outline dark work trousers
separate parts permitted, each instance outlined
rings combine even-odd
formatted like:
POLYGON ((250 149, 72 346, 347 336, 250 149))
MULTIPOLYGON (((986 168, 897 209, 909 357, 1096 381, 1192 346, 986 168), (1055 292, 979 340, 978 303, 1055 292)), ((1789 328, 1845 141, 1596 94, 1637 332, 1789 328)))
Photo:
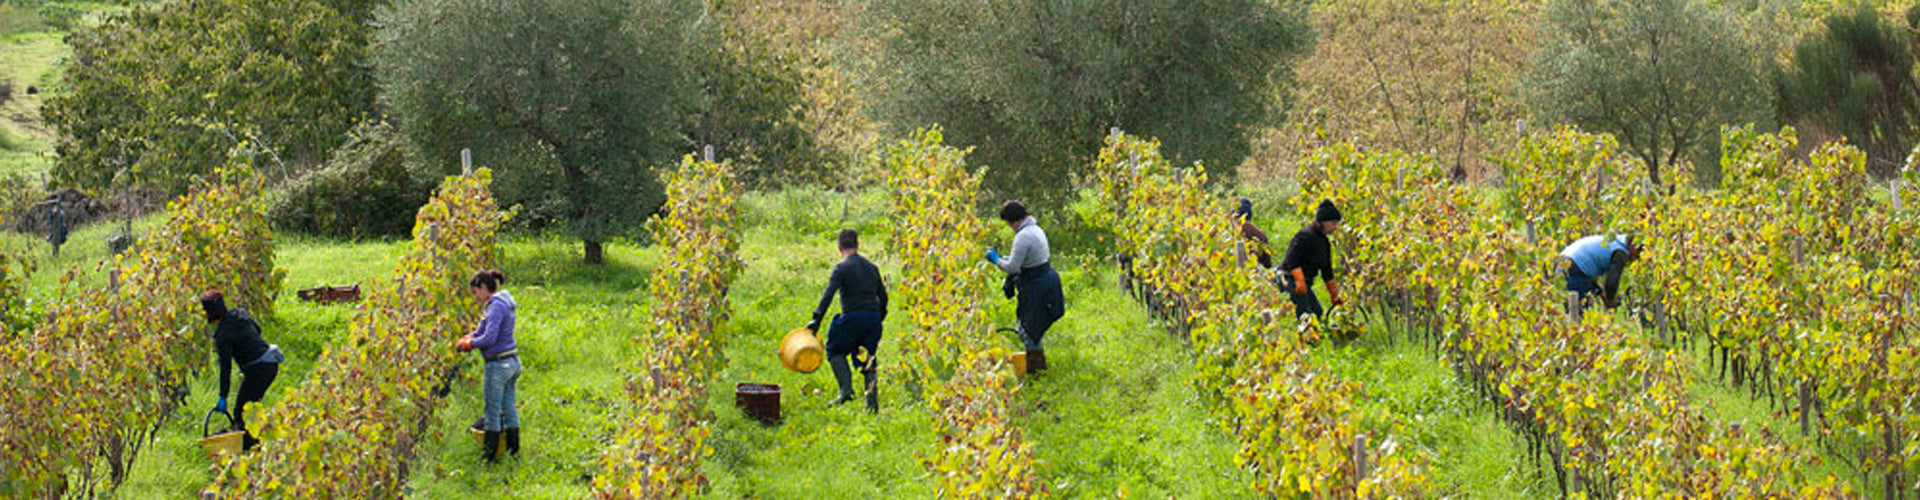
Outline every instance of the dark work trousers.
POLYGON ((279 364, 270 362, 259 362, 241 369, 243 377, 236 396, 236 403, 233 414, 236 425, 243 431, 247 430, 244 415, 248 403, 261 401, 267 391, 276 379, 279 369, 279 364))
POLYGON ((1316 317, 1320 317, 1325 313, 1317 297, 1310 288, 1307 293, 1303 294, 1288 292, 1290 296, 1291 302, 1295 305, 1297 316, 1304 316, 1311 315, 1316 317))
POLYGON ((869 371, 875 366, 874 359, 883 331, 883 321, 881 313, 869 311, 855 311, 836 315, 830 324, 825 350, 829 357, 845 359, 851 356, 853 367, 861 371, 869 371))
POLYGON ((1036 267, 1024 269, 1015 277, 1017 292, 1016 312, 1025 349, 1029 351, 1044 351, 1043 340, 1050 327, 1064 315, 1065 301, 1060 277, 1047 263, 1036 267))
POLYGON ((877 367, 877 348, 883 333, 883 314, 872 311, 854 311, 836 315, 830 324, 825 350, 843 397, 853 396, 852 376, 848 359, 852 357, 852 368, 860 371, 868 380, 871 387, 877 367))

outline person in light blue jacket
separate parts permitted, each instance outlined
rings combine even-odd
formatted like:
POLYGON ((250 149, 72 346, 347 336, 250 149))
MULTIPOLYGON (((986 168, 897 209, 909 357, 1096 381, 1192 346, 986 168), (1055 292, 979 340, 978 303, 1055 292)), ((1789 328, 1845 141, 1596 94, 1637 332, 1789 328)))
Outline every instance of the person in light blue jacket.
POLYGON ((506 279, 502 271, 486 270, 474 275, 469 284, 476 299, 485 307, 481 322, 475 331, 459 339, 457 346, 461 351, 479 349, 485 361, 483 417, 473 426, 484 432, 484 458, 489 462, 496 461, 502 437, 508 454, 517 455, 520 448, 520 424, 516 406, 516 385, 522 371, 515 339, 516 304, 511 294, 502 288, 506 279))
POLYGON ((1642 248, 1629 237, 1617 237, 1610 239, 1595 234, 1576 240, 1561 252, 1560 259, 1563 266, 1567 291, 1579 295, 1580 305, 1574 311, 1576 315, 1582 312, 1586 301, 1597 298, 1609 309, 1618 307, 1621 282, 1625 269, 1639 258, 1642 248))

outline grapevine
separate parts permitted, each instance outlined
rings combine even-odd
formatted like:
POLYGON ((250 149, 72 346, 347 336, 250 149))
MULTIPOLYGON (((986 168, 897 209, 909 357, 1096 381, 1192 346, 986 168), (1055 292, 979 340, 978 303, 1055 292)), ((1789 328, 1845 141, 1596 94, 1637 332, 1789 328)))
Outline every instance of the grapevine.
POLYGON ((93 272, 107 275, 104 286, 86 286, 76 270, 62 277, 63 287, 29 334, 0 336, 0 362, 15 368, 0 373, 0 494, 13 498, 93 497, 109 493, 123 481, 138 453, 186 396, 185 382, 206 359, 211 345, 204 333, 207 325, 194 298, 210 287, 225 290, 232 303, 268 316, 284 273, 273 268, 272 237, 259 196, 262 181, 243 168, 215 175, 237 179, 227 184, 205 184, 169 204, 166 226, 140 239, 133 250, 103 262, 93 272))
POLYGON ((720 355, 723 330, 730 316, 727 289, 742 267, 738 255, 739 242, 737 233, 739 185, 733 165, 689 156, 665 180, 668 203, 649 226, 664 255, 649 282, 650 307, 645 316, 652 322, 636 339, 640 371, 627 382, 630 401, 620 412, 622 425, 611 444, 600 456, 600 472, 594 479, 597 498, 618 499, 690 498, 699 494, 707 481, 699 462, 713 452, 708 440, 712 416, 705 406, 720 355))
POLYGON ((467 278, 495 260, 496 231, 505 218, 489 191, 491 172, 483 168, 471 174, 447 178, 417 215, 412 241, 397 263, 393 276, 374 284, 356 312, 347 337, 324 352, 309 375, 266 414, 261 446, 251 453, 222 463, 208 494, 222 498, 390 498, 402 495, 407 463, 416 454, 442 401, 433 389, 458 360, 450 342, 470 329, 481 313, 466 287, 467 278))
POLYGON ((1390 416, 1361 410, 1356 401, 1363 396, 1360 385, 1328 375, 1308 361, 1309 346, 1334 327, 1354 330, 1354 319, 1336 313, 1327 324, 1294 322, 1293 310, 1256 265, 1224 203, 1227 198, 1208 191, 1205 167, 1175 168, 1159 154, 1158 145, 1114 131, 1098 158, 1099 183, 1096 202, 1102 207, 1094 222, 1115 231, 1128 287, 1191 343, 1195 352, 1196 386, 1214 401, 1225 418, 1222 425, 1240 441, 1239 462, 1256 473, 1255 489, 1265 494, 1285 497, 1356 498, 1432 496, 1424 456, 1404 451, 1392 436, 1399 426, 1390 416))
POLYGON ((922 386, 936 418, 939 441, 924 463, 937 482, 937 497, 980 499, 1041 498, 1050 493, 1034 471, 1031 446, 1013 423, 1011 409, 1017 388, 1004 361, 1007 350, 993 346, 985 294, 992 289, 991 270, 969 258, 988 230, 972 212, 983 173, 966 170, 966 151, 944 145, 941 131, 937 128, 918 132, 886 150, 884 158, 891 204, 896 208, 890 249, 902 258, 904 274, 894 295, 910 318, 908 332, 898 336, 902 361, 896 364, 912 385, 922 386))

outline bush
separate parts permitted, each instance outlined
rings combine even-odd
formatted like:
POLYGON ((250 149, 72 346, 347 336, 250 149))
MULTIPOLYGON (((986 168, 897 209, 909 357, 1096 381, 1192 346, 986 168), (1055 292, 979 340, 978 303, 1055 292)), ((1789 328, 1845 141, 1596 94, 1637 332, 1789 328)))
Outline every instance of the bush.
POLYGON ((405 168, 404 139, 385 122, 358 127, 348 142, 335 151, 325 166, 286 185, 270 197, 269 218, 278 229, 332 237, 375 237, 406 236, 413 226, 413 209, 427 202, 433 184, 405 168))
POLYGON ((367 63, 367 27, 314 0, 179 0, 137 7, 107 16, 98 26, 77 30, 66 38, 75 52, 63 67, 62 92, 48 100, 43 110, 47 125, 59 135, 52 185, 92 189, 122 186, 121 171, 134 184, 157 188, 168 193, 182 193, 196 179, 227 165, 230 149, 272 150, 290 163, 316 163, 339 144, 373 106, 373 87, 367 63))
MULTIPOLYGON (((1825 31, 1803 39, 1794 48, 1794 60, 1775 76, 1775 89, 1779 97, 1777 108, 1782 119, 1812 131, 1813 142, 1843 136, 1871 155, 1874 172, 1888 174, 1903 165, 1916 136, 1916 123, 1920 123, 1920 84, 1913 75, 1915 61, 1910 49, 1914 37, 1868 5, 1857 5, 1851 11, 1836 13, 1825 19, 1825 31)), ((1920 10, 1912 10, 1909 15, 1920 14, 1920 10)))

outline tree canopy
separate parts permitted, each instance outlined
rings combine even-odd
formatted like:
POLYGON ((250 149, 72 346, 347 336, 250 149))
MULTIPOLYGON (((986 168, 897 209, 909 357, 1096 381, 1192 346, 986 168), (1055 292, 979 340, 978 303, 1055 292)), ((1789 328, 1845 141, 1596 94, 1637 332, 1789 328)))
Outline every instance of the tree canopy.
POLYGON ((46 103, 44 117, 60 136, 52 180, 57 185, 97 189, 112 187, 123 169, 128 177, 119 181, 179 193, 195 178, 227 164, 228 153, 238 148, 270 152, 285 163, 318 163, 372 108, 374 92, 367 60, 366 27, 319 0, 182 0, 139 6, 107 17, 98 26, 75 31, 69 38, 75 53, 64 74, 65 89, 46 103))
POLYGON ((691 59, 714 35, 697 0, 400 0, 376 14, 381 51, 375 59, 382 98, 421 163, 456 168, 460 149, 473 149, 476 163, 492 166, 499 175, 502 203, 518 203, 535 217, 543 217, 586 242, 586 260, 598 262, 603 241, 638 236, 647 216, 662 204, 663 192, 652 166, 668 165, 694 147, 683 132, 683 121, 703 100, 691 59))
POLYGON ((1739 24, 1728 13, 1703 3, 1686 0, 1556 0, 1549 6, 1550 38, 1537 50, 1528 81, 1528 101, 1546 121, 1575 124, 1589 131, 1611 133, 1648 166, 1650 178, 1660 183, 1662 167, 1699 157, 1715 144, 1721 126, 1767 121, 1772 97, 1762 78, 1756 49, 1741 35, 1739 24))
POLYGON ((1169 157, 1179 162, 1203 161, 1228 176, 1249 153, 1249 126, 1276 118, 1280 107, 1274 83, 1287 77, 1290 60, 1308 48, 1312 34, 1304 21, 1304 7, 1261 0, 1106 0, 1075 2, 1031 0, 877 0, 869 8, 868 29, 881 40, 874 70, 886 87, 879 111, 897 132, 938 124, 944 127, 952 143, 977 147, 973 157, 994 170, 985 186, 996 193, 1027 198, 1058 199, 1068 193, 1073 175, 1086 172, 1110 126, 1162 140, 1169 157))

